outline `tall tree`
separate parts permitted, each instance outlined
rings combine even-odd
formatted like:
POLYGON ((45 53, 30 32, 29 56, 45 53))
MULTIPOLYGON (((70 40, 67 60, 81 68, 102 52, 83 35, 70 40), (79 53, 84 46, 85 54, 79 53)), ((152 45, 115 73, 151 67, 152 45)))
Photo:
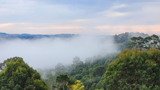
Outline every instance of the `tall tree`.
POLYGON ((0 72, 0 89, 3 90, 3 89, 8 90, 6 89, 13 90, 11 89, 18 90, 23 90, 21 89, 30 90, 47 90, 47 86, 42 80, 39 73, 35 70, 26 64, 23 60, 23 58, 17 57, 13 57, 15 58, 11 58, 4 61, 5 66, 3 70, 1 71, 0 72), (30 89, 27 88, 31 87, 30 88, 30 89))
POLYGON ((60 87, 60 90, 67 90, 67 85, 69 81, 69 79, 68 75, 59 75, 58 77, 57 75, 56 81, 58 84, 59 89, 60 87))
POLYGON ((151 49, 147 50, 143 50, 145 51, 139 50, 130 50, 124 51, 120 54, 118 55, 117 59, 112 61, 107 67, 106 73, 103 76, 101 83, 110 90, 159 90, 160 88, 160 75, 159 77, 160 72, 159 67, 160 69, 160 50, 154 49, 151 49))

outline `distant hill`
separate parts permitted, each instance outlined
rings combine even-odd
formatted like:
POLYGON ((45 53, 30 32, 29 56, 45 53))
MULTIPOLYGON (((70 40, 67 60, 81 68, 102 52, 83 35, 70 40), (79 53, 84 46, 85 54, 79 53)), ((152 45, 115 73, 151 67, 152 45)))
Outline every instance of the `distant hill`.
MULTIPOLYGON (((14 34, 0 33, 0 40, 5 40, 20 39, 35 39, 50 38, 63 38, 61 39, 73 38, 79 36, 79 34, 52 34, 48 35, 44 34, 14 34)), ((149 36, 148 34, 140 33, 133 33, 125 32, 127 33, 122 33, 117 35, 113 35, 114 39, 115 42, 118 43, 123 43, 128 42, 129 39, 133 37, 139 37, 137 36, 145 37, 149 36)), ((104 36, 100 36, 103 37, 111 37, 106 35, 104 36)))
POLYGON ((14 34, 0 33, 0 40, 4 40, 17 39, 36 39, 49 38, 72 38, 79 35, 75 34, 55 34, 51 35, 37 34, 14 34))

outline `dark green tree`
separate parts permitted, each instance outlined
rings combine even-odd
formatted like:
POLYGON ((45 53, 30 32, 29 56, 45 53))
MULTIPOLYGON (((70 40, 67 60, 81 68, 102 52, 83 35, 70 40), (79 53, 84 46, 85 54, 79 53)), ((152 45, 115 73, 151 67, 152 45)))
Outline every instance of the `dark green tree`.
POLYGON ((128 45, 127 43, 128 48, 136 49, 140 49, 144 50, 152 48, 160 49, 160 40, 158 36, 156 35, 151 35, 153 36, 143 37, 132 37, 130 41, 128 43, 128 45))
POLYGON ((127 50, 118 55, 117 59, 112 61, 107 67, 107 69, 101 81, 101 82, 103 85, 105 87, 110 90, 159 90, 160 88, 160 75, 159 77, 160 71, 160 50, 154 49, 150 49, 148 50, 127 50))
POLYGON ((57 75, 56 81, 58 84, 59 89, 62 90, 67 90, 67 85, 69 81, 69 79, 68 75, 59 75, 58 77, 57 75))
POLYGON ((47 86, 42 80, 39 73, 35 70, 27 65, 23 60, 22 58, 18 57, 13 57, 15 58, 11 58, 4 61, 5 66, 4 67, 0 73, 0 88, 1 90, 5 89, 7 90, 7 89, 11 90, 15 89, 13 90, 21 90, 27 88, 32 85, 33 87, 33 88, 29 90, 47 90, 47 86))

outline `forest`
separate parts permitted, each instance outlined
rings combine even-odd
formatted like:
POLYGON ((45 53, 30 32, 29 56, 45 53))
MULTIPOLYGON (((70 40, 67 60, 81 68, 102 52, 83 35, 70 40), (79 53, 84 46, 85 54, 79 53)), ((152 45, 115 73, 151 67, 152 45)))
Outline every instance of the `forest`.
POLYGON ((38 70, 28 65, 22 57, 15 57, 9 58, 0 63, 0 90, 159 90, 160 88, 160 75, 159 77, 160 71, 160 39, 158 35, 149 35, 141 33, 138 36, 133 34, 127 33, 122 34, 114 35, 114 41, 117 46, 118 44, 118 51, 114 53, 103 56, 96 56, 87 58, 84 60, 76 56, 73 60, 72 64, 68 65, 64 65, 60 63, 50 69, 38 70))

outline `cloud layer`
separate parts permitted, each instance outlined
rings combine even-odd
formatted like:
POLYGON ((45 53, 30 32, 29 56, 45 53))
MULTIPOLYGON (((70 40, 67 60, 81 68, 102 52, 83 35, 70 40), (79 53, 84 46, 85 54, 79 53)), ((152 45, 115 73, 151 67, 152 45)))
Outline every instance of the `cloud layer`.
POLYGON ((115 44, 113 43, 112 38, 104 38, 96 36, 92 36, 84 35, 86 36, 81 36, 76 38, 70 39, 47 39, 29 40, 14 40, 2 42, 0 42, 0 50, 1 48, 0 57, 0 62, 8 58, 16 56, 23 57, 26 63, 27 63, 33 67, 36 68, 49 68, 53 67, 57 64, 60 63, 67 64, 71 64, 73 60, 73 58, 77 56, 84 60, 89 57, 98 56, 98 55, 103 56, 113 53, 117 51, 117 48, 115 44))
POLYGON ((142 1, 136 0, 133 1, 129 0, 121 0, 121 2, 112 0, 82 0, 78 1, 72 0, 68 1, 62 0, 16 0, 1 0, 0 3, 0 32, 17 33, 40 33, 44 34, 67 33, 85 33, 87 32, 98 33, 102 31, 102 35, 103 33, 107 33, 112 34, 114 31, 114 33, 118 33, 126 31, 128 32, 133 31, 138 31, 137 27, 142 29, 140 31, 143 31, 149 33, 154 33, 158 31, 159 34, 160 16, 160 1, 158 0, 140 0, 142 1), (112 28, 109 29, 104 29, 104 25, 108 26, 112 28), (118 27, 117 31, 113 28, 118 27), (154 29, 156 30, 152 30, 152 28, 154 29), (128 28, 128 30, 125 29, 128 28), (130 28, 128 27, 131 26, 130 28), (124 28, 119 28, 122 27, 124 28))

